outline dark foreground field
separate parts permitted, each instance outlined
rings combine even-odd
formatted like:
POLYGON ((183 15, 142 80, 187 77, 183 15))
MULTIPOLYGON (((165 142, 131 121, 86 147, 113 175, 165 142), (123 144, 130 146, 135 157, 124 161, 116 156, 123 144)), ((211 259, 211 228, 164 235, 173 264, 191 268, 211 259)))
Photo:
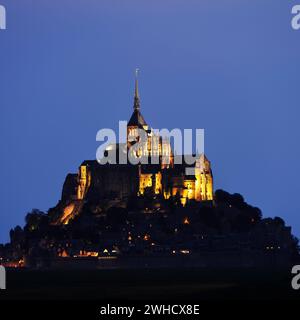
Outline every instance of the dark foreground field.
POLYGON ((238 270, 178 269, 153 269, 140 270, 134 269, 130 270, 73 270, 69 271, 63 270, 58 271, 50 270, 41 271, 27 270, 7 270, 7 290, 0 291, 0 299, 79 299, 106 301, 121 301, 177 300, 189 300, 193 301, 218 299, 300 299, 300 291, 296 291, 291 288, 292 275, 290 270, 273 271, 275 270, 266 271, 250 269, 238 270))

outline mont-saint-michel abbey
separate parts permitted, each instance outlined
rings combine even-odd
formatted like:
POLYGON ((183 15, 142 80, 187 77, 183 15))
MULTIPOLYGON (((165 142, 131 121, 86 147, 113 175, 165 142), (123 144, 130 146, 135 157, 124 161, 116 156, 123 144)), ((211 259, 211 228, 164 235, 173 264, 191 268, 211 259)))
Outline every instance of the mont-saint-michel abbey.
POLYGON ((213 177, 210 162, 203 153, 187 155, 174 152, 169 139, 165 139, 148 125, 142 114, 137 80, 136 78, 133 108, 133 112, 124 131, 124 143, 104 143, 102 155, 94 160, 86 160, 81 163, 77 172, 68 174, 63 185, 61 198, 56 205, 45 212, 34 209, 26 215, 24 228, 18 226, 10 231, 11 243, 0 247, 0 257, 6 266, 36 268, 104 268, 209 267, 240 267, 281 266, 289 264, 298 256, 297 239, 292 235, 291 230, 280 217, 270 218, 263 218, 261 210, 247 203, 240 194, 213 189, 213 177), (122 162, 130 156, 135 160, 152 158, 147 162, 122 162), (108 156, 114 154, 115 159, 108 156))
POLYGON ((254 306, 257 301, 266 306, 266 315, 270 313, 269 301, 293 302, 300 299, 300 237, 299 206, 296 201, 299 192, 297 168, 300 149, 295 148, 300 138, 298 119, 300 115, 296 68, 300 68, 300 42, 296 40, 295 22, 300 19, 300 6, 284 1, 234 1, 230 0, 192 1, 66 1, 0 0, 0 128, 2 140, 0 206, 0 302, 10 315, 20 310, 20 316, 41 317, 46 313, 52 318, 78 316, 81 310, 84 319, 110 319, 183 316, 209 318, 227 313, 241 317, 237 303, 244 300, 252 306, 246 309, 251 318, 264 314, 254 306), (278 160, 278 146, 289 168, 282 170, 278 160), (10 301, 23 306, 11 310, 10 301), (41 312, 36 308, 40 301, 44 306, 41 312))
POLYGON ((196 159, 193 165, 195 169, 193 174, 186 174, 186 169, 192 165, 185 163, 185 158, 181 155, 173 155, 171 144, 160 136, 154 137, 155 133, 145 120, 141 112, 141 107, 138 86, 138 81, 136 77, 135 86, 133 112, 127 125, 127 144, 119 144, 107 146, 107 152, 114 150, 117 154, 122 151, 127 155, 129 148, 139 141, 139 129, 146 134, 146 143, 142 144, 136 151, 137 156, 157 157, 157 164, 152 164, 150 160, 147 164, 122 164, 118 161, 115 163, 99 164, 97 160, 86 160, 80 165, 78 174, 68 174, 63 188, 62 201, 64 205, 60 207, 62 211, 60 218, 55 222, 66 224, 80 212, 83 203, 88 199, 113 199, 121 201, 125 201, 132 196, 142 196, 146 193, 150 196, 157 198, 163 197, 165 200, 175 196, 184 207, 188 201, 193 200, 197 202, 213 200, 213 177, 210 163, 204 154, 198 156, 192 155, 196 159), (182 160, 177 162, 175 158, 182 160))

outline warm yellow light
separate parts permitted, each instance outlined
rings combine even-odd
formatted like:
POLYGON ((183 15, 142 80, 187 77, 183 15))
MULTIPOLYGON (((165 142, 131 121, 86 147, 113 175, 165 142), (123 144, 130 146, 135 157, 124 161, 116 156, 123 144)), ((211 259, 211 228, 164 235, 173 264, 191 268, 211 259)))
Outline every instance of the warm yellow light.
POLYGON ((145 234, 143 238, 144 241, 146 241, 150 240, 150 235, 146 234, 145 234))
POLYGON ((64 251, 59 255, 62 257, 69 257, 68 252, 67 254, 66 250, 62 250, 64 251))
POLYGON ((183 223, 185 225, 189 225, 190 223, 189 219, 187 218, 189 217, 185 217, 183 223))
POLYGON ((183 254, 189 254, 191 252, 188 250, 181 250, 179 251, 183 254))
POLYGON ((69 204, 67 207, 64 208, 63 215, 60 220, 62 224, 68 224, 70 220, 73 216, 72 214, 74 210, 75 206, 74 203, 69 204))

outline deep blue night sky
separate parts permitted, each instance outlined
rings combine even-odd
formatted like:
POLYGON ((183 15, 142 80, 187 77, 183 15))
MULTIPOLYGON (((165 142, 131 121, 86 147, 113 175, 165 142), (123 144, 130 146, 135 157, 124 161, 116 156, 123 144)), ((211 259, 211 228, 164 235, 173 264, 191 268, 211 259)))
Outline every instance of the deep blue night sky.
POLYGON ((142 112, 147 122, 155 128, 206 128, 206 154, 212 163, 215 180, 215 187, 242 194, 249 203, 262 208, 264 216, 282 216, 300 237, 299 204, 299 125, 300 107, 299 84, 300 56, 300 32, 291 28, 291 7, 299 1, 273 0, 174 0, 170 1, 96 0, 38 0, 0 0, 7 10, 7 31, 0 31, 0 133, 1 137, 0 242, 8 241, 9 229, 18 224, 23 225, 25 214, 33 208, 46 210, 59 200, 64 179, 68 172, 76 172, 78 165, 85 159, 94 159, 97 146, 95 132, 104 127, 116 128, 118 120, 128 120, 132 110, 135 66, 140 68, 140 88, 142 112))

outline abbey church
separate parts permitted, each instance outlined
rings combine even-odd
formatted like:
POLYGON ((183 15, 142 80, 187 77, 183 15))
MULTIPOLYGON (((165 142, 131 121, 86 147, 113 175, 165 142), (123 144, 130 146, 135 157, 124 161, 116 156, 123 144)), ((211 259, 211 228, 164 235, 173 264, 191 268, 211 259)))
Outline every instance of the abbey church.
POLYGON ((68 174, 63 187, 62 199, 55 209, 61 211, 56 223, 61 224, 66 224, 80 213, 82 207, 86 201, 93 202, 111 200, 123 202, 132 197, 149 197, 155 199, 164 199, 177 198, 183 207, 190 201, 200 202, 213 200, 213 177, 210 163, 204 154, 195 157, 192 173, 187 174, 187 168, 193 167, 186 163, 184 156, 174 155, 170 142, 157 135, 142 116, 137 77, 135 85, 133 112, 127 125, 127 143, 111 145, 107 148, 107 152, 113 149, 119 153, 128 154, 128 150, 140 140, 139 136, 141 131, 146 135, 145 143, 140 145, 136 150, 136 157, 143 156, 154 157, 158 160, 154 163, 145 164, 141 163, 135 165, 128 163, 124 164, 117 160, 116 164, 100 163, 96 160, 86 160, 80 166, 77 174, 68 174))

